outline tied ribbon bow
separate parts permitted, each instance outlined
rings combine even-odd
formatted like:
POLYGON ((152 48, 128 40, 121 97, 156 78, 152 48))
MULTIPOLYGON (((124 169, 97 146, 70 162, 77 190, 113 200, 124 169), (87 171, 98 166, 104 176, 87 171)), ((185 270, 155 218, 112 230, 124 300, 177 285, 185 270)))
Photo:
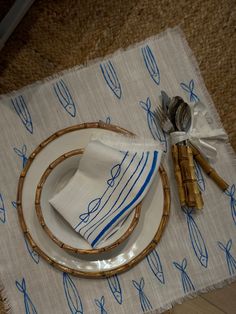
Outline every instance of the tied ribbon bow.
POLYGON ((171 133, 171 138, 172 144, 176 144, 183 141, 188 140, 208 159, 215 160, 217 156, 217 149, 212 145, 207 142, 207 140, 227 140, 227 135, 223 128, 217 128, 213 129, 209 124, 207 117, 207 111, 205 105, 200 102, 198 102, 190 107, 191 111, 191 124, 190 128, 188 132, 179 131, 171 133))

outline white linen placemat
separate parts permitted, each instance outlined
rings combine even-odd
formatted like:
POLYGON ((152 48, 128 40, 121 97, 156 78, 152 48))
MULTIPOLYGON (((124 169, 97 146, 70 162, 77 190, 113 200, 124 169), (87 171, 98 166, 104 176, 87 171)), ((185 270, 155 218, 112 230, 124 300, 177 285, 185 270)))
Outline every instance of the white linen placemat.
POLYGON ((144 139, 112 134, 91 140, 86 147, 79 163, 78 169, 66 186, 48 201, 64 218, 73 228, 77 232, 94 248, 116 228, 119 228, 119 223, 122 222, 141 201, 148 191, 151 184, 159 168, 162 152, 161 147, 157 141, 144 139))
POLYGON ((184 213, 179 209, 178 198, 167 139, 154 122, 153 117, 153 110, 161 90, 165 90, 171 96, 179 95, 191 104, 200 99, 207 106, 213 119, 212 123, 216 127, 222 127, 211 98, 208 93, 201 77, 195 60, 180 30, 171 29, 158 36, 149 39, 124 51, 120 51, 103 60, 97 61, 83 68, 79 67, 0 98, 0 122, 1 126, 0 147, 0 241, 1 253, 0 257, 1 281, 13 313, 19 314, 24 313, 138 313, 155 310, 161 311, 190 294, 208 290, 235 279, 236 271, 236 235, 235 186, 236 173, 235 168, 235 156, 229 144, 217 144, 218 158, 214 166, 230 185, 230 190, 226 193, 221 192, 211 180, 198 168, 198 177, 205 204, 204 210, 198 213, 184 213), (131 270, 109 279, 95 280, 72 277, 53 268, 34 252, 22 235, 15 206, 16 192, 19 174, 30 153, 40 142, 59 129, 79 123, 98 120, 109 121, 144 137, 160 140, 167 151, 167 157, 164 164, 167 170, 171 184, 171 213, 169 223, 159 244, 151 254, 131 270))

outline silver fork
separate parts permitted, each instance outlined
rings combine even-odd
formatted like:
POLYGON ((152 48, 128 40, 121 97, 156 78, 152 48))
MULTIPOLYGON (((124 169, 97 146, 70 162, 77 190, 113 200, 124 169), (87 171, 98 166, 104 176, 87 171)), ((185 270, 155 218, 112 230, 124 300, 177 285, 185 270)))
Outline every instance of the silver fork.
POLYGON ((161 128, 167 133, 169 134, 171 132, 175 130, 173 123, 171 121, 167 115, 164 111, 160 106, 161 105, 157 105, 156 109, 154 110, 154 114, 156 118, 159 123, 161 128))

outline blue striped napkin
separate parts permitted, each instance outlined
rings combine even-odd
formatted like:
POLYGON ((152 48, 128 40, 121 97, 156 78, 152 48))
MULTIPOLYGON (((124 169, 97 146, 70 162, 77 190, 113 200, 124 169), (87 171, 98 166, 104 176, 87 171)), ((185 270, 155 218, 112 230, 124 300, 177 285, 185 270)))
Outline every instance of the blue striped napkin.
POLYGON ((96 247, 100 241, 104 239, 135 207, 143 198, 147 192, 159 168, 162 152, 160 146, 156 141, 137 138, 120 135, 112 135, 92 139, 87 146, 83 155, 80 160, 78 169, 72 178, 64 188, 49 201, 50 203, 79 234, 90 243, 91 247, 96 247))

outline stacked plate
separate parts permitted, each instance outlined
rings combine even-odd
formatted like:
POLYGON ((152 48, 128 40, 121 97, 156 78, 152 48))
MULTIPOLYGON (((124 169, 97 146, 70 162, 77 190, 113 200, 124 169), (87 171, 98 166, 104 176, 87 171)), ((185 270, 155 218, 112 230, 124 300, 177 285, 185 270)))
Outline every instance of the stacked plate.
POLYGON ((103 135, 109 132, 116 132, 126 134, 131 133, 119 127, 102 123, 87 123, 74 126, 58 131, 40 144, 30 156, 25 168, 21 173, 18 186, 17 205, 22 230, 35 251, 51 264, 61 270, 76 275, 88 277, 106 277, 128 269, 135 265, 155 247, 161 236, 169 216, 170 196, 167 175, 162 165, 159 169, 159 174, 155 178, 149 191, 142 202, 127 216, 113 232, 94 249, 77 233, 70 226, 53 208, 49 203, 49 199, 66 185, 73 175, 77 168, 84 149, 94 134, 103 135))

